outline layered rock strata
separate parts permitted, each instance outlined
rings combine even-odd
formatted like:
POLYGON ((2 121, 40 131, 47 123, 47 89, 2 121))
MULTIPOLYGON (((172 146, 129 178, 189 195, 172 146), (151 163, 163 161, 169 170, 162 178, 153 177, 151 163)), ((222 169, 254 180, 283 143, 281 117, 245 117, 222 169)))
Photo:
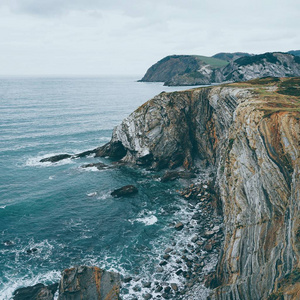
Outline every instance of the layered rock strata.
POLYGON ((299 204, 300 200, 300 146, 300 111, 299 78, 292 79, 264 79, 243 83, 211 87, 167 94, 162 93, 139 108, 115 128, 110 143, 97 150, 96 155, 118 157, 123 161, 156 169, 181 167, 191 171, 199 162, 204 166, 214 166, 217 171, 216 188, 219 192, 223 205, 224 220, 226 225, 225 240, 214 282, 217 287, 212 295, 212 299, 266 299, 269 295, 278 293, 290 299, 298 299, 300 287, 296 279, 299 272, 300 236, 299 204))
POLYGON ((106 271, 95 267, 80 266, 69 269, 64 270, 62 276, 59 287, 59 295, 58 300, 80 300, 84 299, 95 300, 119 300, 120 279, 120 275, 116 273, 106 271))

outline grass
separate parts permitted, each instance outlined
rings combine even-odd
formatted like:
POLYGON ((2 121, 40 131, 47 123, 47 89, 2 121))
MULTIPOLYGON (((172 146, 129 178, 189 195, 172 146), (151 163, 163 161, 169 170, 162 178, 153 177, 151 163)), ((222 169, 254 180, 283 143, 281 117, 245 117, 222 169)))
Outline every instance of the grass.
POLYGON ((220 68, 225 66, 228 65, 228 62, 223 60, 211 57, 201 56, 194 56, 198 59, 209 65, 214 68, 220 68))
POLYGON ((253 92, 257 95, 259 102, 260 106, 257 108, 265 112, 264 118, 268 117, 274 113, 285 112, 293 112, 300 113, 300 77, 282 78, 264 77, 266 78, 256 79, 250 80, 246 82, 236 83, 230 84, 233 86, 237 86, 245 88, 252 88, 253 92), (271 88, 275 85, 275 90, 271 88))

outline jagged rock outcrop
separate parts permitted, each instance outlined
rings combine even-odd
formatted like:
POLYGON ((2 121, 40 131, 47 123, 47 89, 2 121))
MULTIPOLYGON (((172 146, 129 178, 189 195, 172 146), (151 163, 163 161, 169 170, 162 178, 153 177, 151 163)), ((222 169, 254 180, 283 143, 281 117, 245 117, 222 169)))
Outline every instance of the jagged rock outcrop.
POLYGON ((98 155, 109 155, 109 150, 117 145, 122 151, 123 161, 158 169, 182 167, 191 170, 199 160, 204 165, 211 165, 217 169, 217 189, 222 200, 225 225, 225 240, 214 282, 217 287, 212 295, 212 299, 267 299, 269 295, 281 293, 288 299, 297 299, 300 292, 299 282, 294 278, 299 278, 300 256, 300 145, 300 78, 280 79, 265 78, 261 80, 204 88, 172 93, 162 93, 140 107, 119 125, 114 130, 111 142, 99 149, 98 155))
MULTIPOLYGON (((232 82, 237 82, 270 76, 275 77, 279 77, 300 76, 300 58, 291 54, 278 52, 253 55, 238 52, 236 53, 219 53, 212 57, 181 55, 168 56, 150 67, 145 75, 141 80, 146 82, 159 81, 163 81, 167 86, 204 85, 208 85, 213 83, 232 82)), ((296 51, 293 53, 299 53, 296 51)))
POLYGON ((80 300, 84 299, 95 300, 119 300, 120 280, 120 275, 116 273, 103 270, 96 267, 79 266, 69 269, 63 270, 62 277, 60 282, 59 291, 59 296, 58 300, 80 300))

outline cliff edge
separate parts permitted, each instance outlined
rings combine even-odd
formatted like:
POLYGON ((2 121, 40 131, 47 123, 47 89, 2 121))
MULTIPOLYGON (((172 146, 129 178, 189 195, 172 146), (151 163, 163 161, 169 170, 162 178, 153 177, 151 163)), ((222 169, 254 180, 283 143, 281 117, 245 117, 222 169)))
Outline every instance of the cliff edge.
POLYGON ((140 107, 114 129, 111 141, 97 150, 96 155, 116 157, 122 161, 156 169, 171 168, 182 168, 192 170, 199 165, 214 167, 216 171, 216 188, 222 201, 225 226, 225 240, 213 284, 214 290, 211 299, 271 299, 300 299, 300 217, 299 213, 300 195, 300 78, 263 78, 263 79, 172 93, 162 93, 140 107))

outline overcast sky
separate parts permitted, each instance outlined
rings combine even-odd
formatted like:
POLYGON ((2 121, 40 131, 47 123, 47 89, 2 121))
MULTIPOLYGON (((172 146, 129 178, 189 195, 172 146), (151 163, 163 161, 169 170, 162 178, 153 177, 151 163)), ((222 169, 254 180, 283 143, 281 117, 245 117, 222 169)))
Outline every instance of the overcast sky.
POLYGON ((143 75, 150 66, 165 56, 173 54, 196 54, 210 56, 220 52, 233 52, 240 51, 254 53, 262 53, 270 51, 300 50, 300 0, 226 0, 94 0, 0 0, 0 75, 126 75, 143 75))

